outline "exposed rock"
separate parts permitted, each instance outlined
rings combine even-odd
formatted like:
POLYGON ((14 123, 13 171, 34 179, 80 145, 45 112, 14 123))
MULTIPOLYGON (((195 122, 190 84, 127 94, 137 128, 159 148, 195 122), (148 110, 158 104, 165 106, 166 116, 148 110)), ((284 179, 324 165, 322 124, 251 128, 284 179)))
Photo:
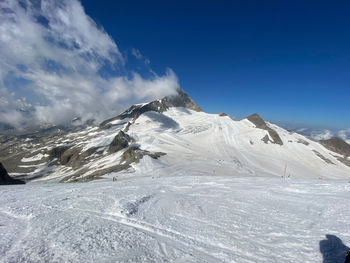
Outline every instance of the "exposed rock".
POLYGON ((333 137, 333 138, 326 140, 320 140, 319 142, 327 149, 342 155, 345 157, 346 157, 350 156, 350 145, 340 138, 338 137, 333 137))
POLYGON ((228 114, 221 112, 219 113, 218 114, 218 115, 223 117, 228 116, 228 114))
POLYGON ((132 146, 123 153, 120 163, 117 165, 97 170, 91 173, 87 169, 83 169, 78 171, 74 175, 66 177, 60 181, 63 182, 85 182, 100 179, 103 175, 108 174, 114 172, 119 172, 127 169, 131 167, 130 164, 134 163, 138 163, 143 157, 147 155, 154 159, 157 159, 162 156, 167 154, 160 152, 155 152, 153 153, 145 150, 141 150, 138 146, 132 146))
POLYGON ((70 148, 69 146, 58 146, 60 147, 53 148, 50 153, 50 160, 55 160, 49 164, 54 165, 55 165, 59 164, 69 166, 75 169, 86 163, 86 159, 92 155, 93 154, 97 152, 98 148, 96 147, 89 148, 89 149, 81 153, 81 149, 77 147, 70 148))
POLYGON ((303 144, 307 146, 309 145, 309 142, 306 141, 302 139, 298 139, 298 141, 296 142, 303 144))
POLYGON ((264 143, 268 144, 268 143, 270 140, 268 135, 266 135, 261 139, 264 143))
POLYGON ((0 185, 4 185, 19 184, 25 184, 25 182, 21 180, 17 179, 14 179, 9 176, 5 168, 1 162, 0 163, 0 185))
POLYGON ((127 134, 122 131, 120 131, 114 138, 109 147, 108 152, 109 154, 114 153, 119 151, 129 146, 129 142, 132 141, 132 138, 127 134))
POLYGON ((322 154, 315 150, 312 151, 316 154, 316 155, 327 163, 330 164, 335 164, 333 162, 322 155, 322 154))
POLYGON ((336 157, 337 159, 345 165, 350 167, 350 160, 346 158, 336 157))
POLYGON ((131 166, 128 164, 119 164, 113 166, 101 169, 98 170, 91 173, 87 173, 90 172, 86 169, 84 169, 80 170, 76 173, 74 175, 63 178, 60 182, 88 182, 94 180, 100 179, 103 175, 108 174, 114 172, 118 172, 129 168, 131 166))
MULTIPOLYGON (((268 126, 264 120, 257 114, 255 113, 246 118, 253 123, 256 127, 257 128, 263 129, 269 132, 270 137, 274 140, 270 142, 277 144, 282 145, 283 145, 283 143, 280 137, 276 131, 268 126)), ((265 138, 264 136, 263 140, 265 138)))
POLYGON ((129 164, 134 162, 138 163, 140 159, 141 159, 146 155, 147 155, 154 159, 157 159, 162 156, 167 154, 161 152, 157 152, 153 153, 145 150, 141 150, 138 146, 131 146, 129 149, 124 152, 121 159, 121 163, 127 163, 129 164))
POLYGON ((177 91, 178 93, 175 95, 165 97, 162 99, 150 102, 150 103, 135 105, 131 106, 130 108, 121 114, 113 118, 106 120, 100 124, 100 128, 107 129, 111 127, 111 122, 117 120, 122 120, 126 118, 130 118, 135 120, 137 118, 142 114, 149 111, 155 111, 161 113, 167 110, 171 107, 182 107, 196 111, 202 111, 198 104, 191 99, 191 98, 186 92, 179 88, 177 91))
POLYGON ((179 88, 178 87, 177 92, 178 94, 170 96, 168 96, 161 100, 164 102, 164 103, 168 108, 173 107, 182 107, 196 111, 202 111, 202 110, 196 102, 192 100, 192 99, 183 89, 179 88))
POLYGON ((51 161, 55 159, 60 159, 64 152, 69 149, 69 146, 59 146, 57 147, 56 147, 52 149, 51 150, 49 154, 49 157, 50 161, 51 161))
POLYGON ((77 166, 76 163, 77 163, 79 158, 80 150, 79 148, 70 148, 63 152, 64 153, 60 156, 59 160, 60 164, 70 166, 77 166))

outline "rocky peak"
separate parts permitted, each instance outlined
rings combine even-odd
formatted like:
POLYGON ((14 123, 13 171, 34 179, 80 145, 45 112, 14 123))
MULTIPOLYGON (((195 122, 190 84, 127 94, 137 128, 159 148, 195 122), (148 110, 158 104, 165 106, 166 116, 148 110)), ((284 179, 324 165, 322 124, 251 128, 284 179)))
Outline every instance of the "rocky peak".
POLYGON ((179 88, 176 95, 167 96, 162 99, 156 100, 148 103, 142 104, 134 105, 119 115, 113 118, 107 120, 101 123, 100 126, 102 128, 108 128, 110 122, 117 120, 122 120, 127 118, 136 119, 142 114, 149 111, 155 111, 161 113, 167 110, 172 107, 182 107, 196 111, 202 111, 202 110, 195 101, 193 101, 191 97, 183 90, 179 88))
MULTIPOLYGON (((273 141, 272 143, 283 145, 283 143, 280 137, 276 131, 268 126, 262 117, 260 116, 256 113, 253 114, 247 117, 248 120, 253 123, 256 127, 257 128, 262 129, 268 131, 269 134, 273 141)), ((262 140, 266 143, 269 141, 267 137, 265 136, 262 140)))

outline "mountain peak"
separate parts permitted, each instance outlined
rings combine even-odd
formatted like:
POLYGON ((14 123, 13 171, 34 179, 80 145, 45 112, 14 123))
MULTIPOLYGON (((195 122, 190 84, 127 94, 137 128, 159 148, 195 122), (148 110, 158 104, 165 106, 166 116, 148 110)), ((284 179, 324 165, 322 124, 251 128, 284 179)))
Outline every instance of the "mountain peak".
POLYGON ((246 118, 253 123, 257 128, 266 129, 268 128, 265 121, 264 120, 261 116, 256 113, 255 113, 251 115, 246 118))
POLYGON ((168 107, 182 107, 190 109, 196 111, 202 111, 202 110, 199 106, 183 89, 179 88, 177 90, 177 94, 169 96, 164 97, 162 100, 163 101, 167 104, 168 107))
POLYGON ((262 129, 268 131, 268 132, 270 136, 273 140, 273 143, 281 145, 283 145, 283 142, 278 134, 275 130, 268 126, 262 117, 256 113, 253 114, 247 117, 248 120, 253 123, 256 127, 257 128, 262 129))
POLYGON ((143 113, 150 111, 155 111, 161 113, 167 110, 172 107, 182 107, 193 110, 198 112, 202 110, 196 102, 182 89, 178 87, 177 94, 169 96, 164 97, 164 98, 147 103, 141 104, 133 105, 125 111, 119 115, 115 117, 103 121, 100 125, 101 128, 107 128, 112 121, 118 120, 122 120, 126 118, 130 118, 135 119, 139 117, 143 113))

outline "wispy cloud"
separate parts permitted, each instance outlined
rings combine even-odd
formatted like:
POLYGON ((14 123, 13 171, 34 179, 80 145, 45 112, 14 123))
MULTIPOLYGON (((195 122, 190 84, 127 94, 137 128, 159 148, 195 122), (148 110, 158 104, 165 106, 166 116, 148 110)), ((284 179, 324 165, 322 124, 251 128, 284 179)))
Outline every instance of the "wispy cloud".
POLYGON ((316 140, 324 140, 329 139, 333 137, 339 137, 343 139, 345 141, 350 144, 350 128, 346 129, 338 130, 331 131, 326 129, 324 130, 311 131, 311 137, 316 140))
POLYGON ((140 51, 141 50, 139 50, 135 48, 134 47, 131 51, 131 54, 137 59, 143 61, 144 64, 148 65, 150 64, 150 60, 148 58, 144 57, 140 51))
POLYGON ((316 140, 326 140, 331 138, 335 135, 334 134, 332 131, 328 130, 323 130, 321 131, 315 131, 311 132, 311 137, 316 140))
MULTIPOLYGON (((2 0, 0 6, 0 121, 19 128, 44 122, 55 123, 65 123, 77 116, 87 119, 93 118, 101 120, 119 112, 127 105, 144 100, 150 100, 174 93, 179 84, 175 73, 169 69, 162 77, 152 73, 152 78, 146 79, 136 72, 127 72, 125 65, 126 61, 114 40, 86 14, 82 5, 78 0, 65 0, 61 1, 49 0, 36 1, 26 0, 2 0), (103 71, 114 72, 104 78, 103 71)), ((132 53, 136 58, 149 61, 135 48, 132 53)))
POLYGON ((349 144, 350 144, 350 128, 342 130, 341 129, 338 133, 338 136, 343 139, 349 144))

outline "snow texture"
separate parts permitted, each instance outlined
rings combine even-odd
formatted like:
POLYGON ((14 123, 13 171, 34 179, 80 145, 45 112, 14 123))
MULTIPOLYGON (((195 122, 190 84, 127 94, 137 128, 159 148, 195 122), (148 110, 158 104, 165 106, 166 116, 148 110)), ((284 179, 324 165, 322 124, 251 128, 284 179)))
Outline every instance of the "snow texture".
POLYGON ((62 184, 43 182, 32 183, 25 186, 6 186, 1 188, 0 219, 0 262, 238 262, 242 263, 269 262, 344 262, 346 250, 350 243, 350 222, 349 197, 350 183, 343 180, 292 179, 276 178, 241 178, 217 176, 191 176, 185 174, 174 176, 135 177, 134 179, 112 181, 97 181, 90 183, 62 184))

